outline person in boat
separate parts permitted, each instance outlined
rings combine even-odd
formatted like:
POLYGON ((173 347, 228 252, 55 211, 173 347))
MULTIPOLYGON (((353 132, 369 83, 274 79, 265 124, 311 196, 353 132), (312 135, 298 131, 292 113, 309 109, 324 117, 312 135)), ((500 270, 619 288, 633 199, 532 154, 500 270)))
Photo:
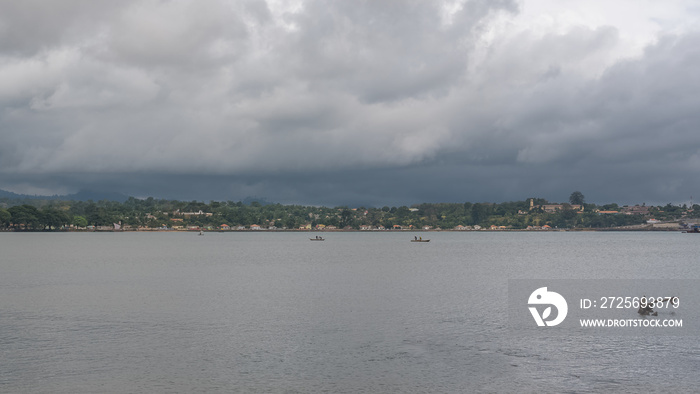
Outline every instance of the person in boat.
POLYGON ((645 316, 654 315, 655 312, 651 306, 648 305, 644 307, 639 306, 638 313, 641 315, 645 316))
POLYGON ((414 236, 414 240, 418 240, 418 237, 416 236, 414 236))
POLYGON ((643 308, 640 304, 640 306, 638 309, 638 313, 643 316, 657 316, 659 312, 655 312, 651 306, 646 300, 647 300, 645 296, 642 297, 642 302, 646 304, 643 308))
POLYGON ((418 240, 422 240, 422 236, 418 238, 420 239, 418 240))

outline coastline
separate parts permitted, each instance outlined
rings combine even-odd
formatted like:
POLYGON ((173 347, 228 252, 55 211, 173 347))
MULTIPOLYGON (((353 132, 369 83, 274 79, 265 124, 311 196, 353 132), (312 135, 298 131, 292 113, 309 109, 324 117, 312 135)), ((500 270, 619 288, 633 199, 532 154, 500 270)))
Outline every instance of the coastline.
POLYGON ((540 233, 563 232, 672 232, 685 233, 684 228, 661 228, 649 226, 624 226, 626 227, 602 228, 581 228, 559 229, 555 228, 546 230, 540 229, 535 230, 531 229, 481 229, 477 230, 429 229, 378 230, 342 229, 333 230, 293 229, 258 229, 224 230, 190 229, 67 229, 45 230, 26 230, 4 229, 0 230, 0 233, 140 233, 201 233, 275 233, 279 232, 298 233, 352 233, 356 232, 363 233, 437 233, 441 232, 460 233, 476 233, 487 232, 492 233, 515 232, 540 233))

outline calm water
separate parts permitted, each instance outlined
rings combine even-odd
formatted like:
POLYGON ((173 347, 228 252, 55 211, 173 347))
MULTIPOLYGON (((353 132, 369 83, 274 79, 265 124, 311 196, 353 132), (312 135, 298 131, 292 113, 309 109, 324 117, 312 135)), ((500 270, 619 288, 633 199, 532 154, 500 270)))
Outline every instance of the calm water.
POLYGON ((308 242, 309 233, 209 233, 201 237, 193 233, 0 234, 0 392, 17 393, 206 392, 504 392, 697 391, 700 383, 700 337, 662 337, 650 338, 573 336, 565 339, 515 338, 509 334, 506 302, 509 278, 667 278, 700 278, 700 236, 671 233, 442 233, 422 233, 431 243, 408 243, 414 233, 328 233, 326 242, 308 242))

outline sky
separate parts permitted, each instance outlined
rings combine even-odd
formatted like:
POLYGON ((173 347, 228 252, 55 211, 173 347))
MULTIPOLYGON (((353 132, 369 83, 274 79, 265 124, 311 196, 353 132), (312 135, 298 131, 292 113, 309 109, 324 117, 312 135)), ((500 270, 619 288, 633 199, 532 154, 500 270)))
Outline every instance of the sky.
POLYGON ((536 197, 564 203, 573 191, 582 191, 587 202, 631 204, 688 203, 693 195, 700 197, 700 4, 691 0, 571 0, 365 1, 89 0, 0 0, 0 189, 27 194, 66 194, 84 190, 120 192, 129 196, 208 201, 236 201, 253 196, 285 204, 371 206, 395 206, 429 202, 504 202, 536 197))

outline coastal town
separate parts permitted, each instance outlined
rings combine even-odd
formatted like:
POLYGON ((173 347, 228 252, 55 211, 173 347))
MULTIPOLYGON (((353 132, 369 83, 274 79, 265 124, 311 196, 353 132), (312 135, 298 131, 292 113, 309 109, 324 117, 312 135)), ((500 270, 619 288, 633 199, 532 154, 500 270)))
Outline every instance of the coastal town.
POLYGON ((320 207, 312 206, 232 202, 186 202, 167 200, 129 198, 125 201, 82 201, 40 200, 22 201, 7 199, 0 200, 0 229, 7 231, 215 231, 223 232, 248 231, 547 231, 614 230, 678 231, 690 228, 700 219, 700 207, 696 204, 668 204, 664 206, 606 204, 600 205, 585 203, 581 192, 574 192, 567 203, 553 203, 541 198, 529 198, 523 201, 499 203, 427 203, 397 207, 320 207))

